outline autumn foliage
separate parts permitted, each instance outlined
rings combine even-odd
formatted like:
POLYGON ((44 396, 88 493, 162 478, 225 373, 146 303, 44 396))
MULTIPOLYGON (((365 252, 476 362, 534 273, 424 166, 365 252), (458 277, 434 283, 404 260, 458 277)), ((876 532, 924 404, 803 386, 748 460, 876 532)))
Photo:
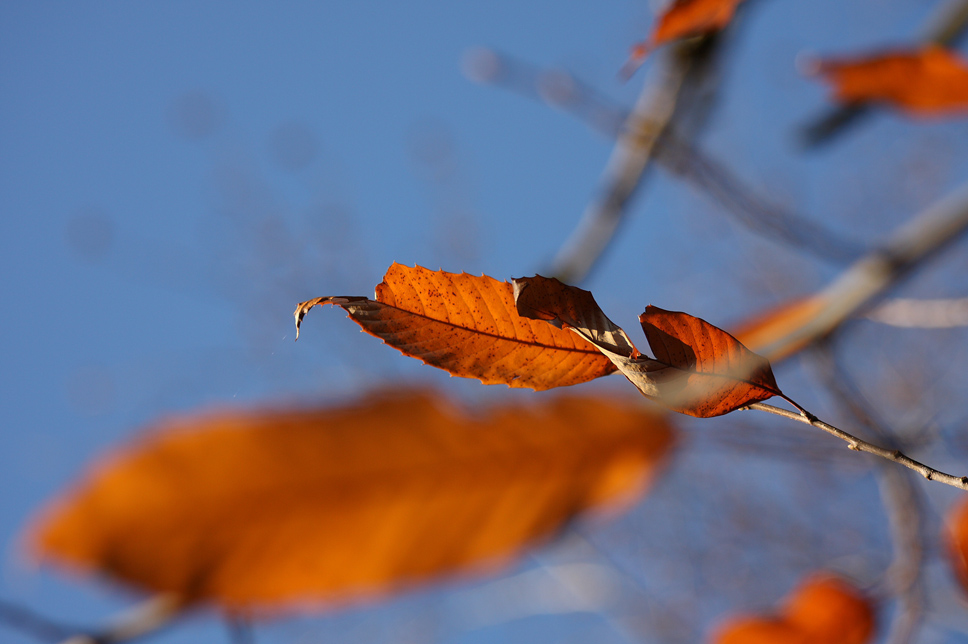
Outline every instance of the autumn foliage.
POLYGON ((395 263, 387 271, 382 282, 375 288, 375 299, 360 297, 323 297, 302 303, 296 312, 297 334, 301 319, 312 306, 331 304, 342 306, 363 329, 404 353, 459 376, 479 378, 485 384, 505 383, 512 387, 523 387, 539 390, 580 383, 614 372, 615 368, 608 359, 576 335, 541 322, 535 322, 516 314, 512 285, 489 277, 433 271, 418 266, 411 268, 395 263))
POLYGON ((656 20, 651 34, 648 39, 634 46, 623 74, 628 75, 637 67, 651 51, 664 44, 680 39, 704 35, 721 30, 729 24, 735 14, 736 8, 743 0, 673 0, 668 7, 656 20))
POLYGON ((968 503, 963 498, 949 513, 947 518, 945 540, 949 561, 955 575, 964 590, 968 593, 968 503))
POLYGON ((825 574, 819 574, 806 580, 790 594, 777 612, 772 615, 756 615, 735 617, 728 620, 718 628, 712 639, 715 644, 864 644, 871 641, 874 635, 875 617, 871 603, 860 591, 841 578, 825 574))
POLYGON ((439 575, 491 567, 538 539, 549 538, 582 511, 632 500, 640 493, 672 444, 672 429, 660 416, 632 402, 588 397, 556 397, 534 406, 508 405, 470 416, 430 392, 382 391, 359 403, 317 409, 215 413, 163 421, 140 440, 97 465, 75 489, 51 506, 33 528, 31 541, 41 557, 76 569, 94 570, 146 590, 175 593, 189 602, 213 601, 230 610, 277 607, 300 602, 338 602, 368 597, 439 575))
POLYGON ((699 417, 718 416, 777 395, 786 398, 778 387, 768 361, 749 350, 732 336, 698 317, 649 306, 639 319, 655 358, 641 354, 624 330, 607 318, 590 292, 541 276, 513 279, 513 286, 486 276, 476 277, 393 264, 376 290, 376 301, 361 297, 322 297, 298 304, 295 313, 297 332, 306 313, 315 306, 332 303, 343 307, 364 330, 407 354, 458 376, 477 378, 488 384, 500 383, 542 389, 575 384, 620 370, 644 395, 677 412, 699 417))
POLYGON ((833 88, 835 100, 845 103, 880 102, 917 116, 928 116, 951 113, 968 114, 968 61, 953 51, 934 45, 929 45, 919 49, 894 51, 853 58, 820 60, 812 71, 818 73, 833 88))

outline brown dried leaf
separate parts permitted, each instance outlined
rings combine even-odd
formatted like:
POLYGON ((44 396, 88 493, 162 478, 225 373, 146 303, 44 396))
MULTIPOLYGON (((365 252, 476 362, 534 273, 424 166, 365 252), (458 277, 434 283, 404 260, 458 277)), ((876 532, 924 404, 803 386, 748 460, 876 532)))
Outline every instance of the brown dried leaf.
POLYGON ((887 103, 916 116, 928 116, 957 113, 968 114, 968 62, 954 52, 935 45, 929 45, 917 50, 888 52, 857 58, 820 60, 812 70, 821 75, 834 89, 834 100, 850 104, 875 101, 887 103))
POLYGON ((640 319, 656 357, 650 358, 639 353, 623 330, 607 319, 589 292, 551 279, 538 276, 513 280, 520 315, 546 320, 563 328, 569 328, 599 349, 645 395, 678 412, 700 417, 722 415, 743 406, 782 394, 777 386, 768 362, 747 349, 728 333, 698 318, 682 313, 664 311, 650 305, 640 319))
POLYGON ((567 331, 521 317, 517 314, 511 285, 489 277, 433 271, 418 266, 413 268, 394 263, 376 289, 375 300, 359 297, 324 297, 300 303, 295 311, 297 334, 302 319, 313 306, 331 304, 339 305, 368 333, 380 338, 403 353, 457 376, 478 378, 485 384, 505 383, 510 386, 542 390, 584 382, 615 372, 612 363, 582 339, 567 331))
POLYGON ((553 536, 578 513, 605 504, 626 503, 639 494, 672 443, 672 428, 660 417, 634 404, 586 397, 560 397, 540 405, 495 407, 483 415, 466 416, 427 392, 382 392, 356 404, 312 410, 231 412, 188 417, 162 423, 141 440, 97 465, 82 483, 47 510, 30 535, 43 558, 88 571, 96 571, 147 590, 179 594, 190 602, 213 601, 229 610, 267 609, 311 601, 339 602, 369 597, 454 571, 491 567, 535 540, 553 536))
POLYGON ((783 397, 778 387, 769 362, 747 348, 733 336, 700 318, 685 313, 668 311, 649 305, 639 319, 657 361, 673 366, 687 375, 676 380, 677 391, 673 391, 671 382, 667 383, 663 394, 684 408, 676 410, 700 417, 710 417, 724 414, 746 405, 765 400, 775 395, 783 397))

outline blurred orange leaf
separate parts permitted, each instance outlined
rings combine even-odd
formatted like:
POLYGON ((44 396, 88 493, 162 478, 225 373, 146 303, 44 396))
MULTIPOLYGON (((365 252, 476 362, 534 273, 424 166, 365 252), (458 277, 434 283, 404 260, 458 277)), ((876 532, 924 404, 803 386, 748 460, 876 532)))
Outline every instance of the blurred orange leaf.
POLYGON ((48 509, 30 532, 30 540, 43 558, 84 570, 95 570, 141 588, 178 594, 189 602, 214 601, 229 610, 265 609, 309 601, 337 602, 368 597, 438 575, 493 565, 537 539, 550 537, 578 513, 607 503, 628 502, 640 492, 673 442, 672 428, 660 417, 634 404, 587 397, 558 397, 538 406, 507 405, 470 417, 426 392, 379 392, 356 404, 311 410, 227 412, 170 420, 91 470, 86 479, 48 509))
POLYGON ((636 349, 624 331, 605 316, 589 292, 562 283, 556 279, 537 276, 513 280, 518 310, 521 315, 545 320, 561 328, 570 328, 609 357, 623 374, 645 395, 678 412, 700 417, 717 416, 776 395, 785 398, 777 385, 768 361, 749 350, 726 332, 701 319, 684 313, 666 311, 650 305, 639 318, 656 358, 645 357, 636 349))
POLYGON ((803 349, 813 339, 808 333, 798 339, 797 334, 826 308, 827 303, 821 296, 811 295, 786 302, 750 317, 736 325, 732 334, 751 350, 763 354, 773 362, 779 361, 803 349))
POLYGON ((952 51, 936 45, 928 45, 920 49, 909 51, 896 51, 849 59, 827 59, 818 61, 812 70, 821 75, 833 87, 835 100, 848 104, 872 101, 884 102, 915 115, 928 116, 946 113, 968 113, 968 62, 952 51))
POLYGON ((875 623, 874 611, 868 599, 855 587, 839 577, 823 573, 810 577, 791 593, 776 616, 746 616, 731 618, 717 629, 712 641, 717 644, 864 644, 873 638, 875 623))
POLYGON ((963 500, 954 506, 947 516, 946 525, 946 543, 949 560, 957 579, 964 590, 968 592, 968 501, 963 500))
POLYGON ((413 268, 394 263, 376 288, 374 301, 363 297, 323 297, 300 303, 296 310, 297 337, 301 320, 313 306, 331 304, 343 307, 364 330, 404 353, 457 376, 478 378, 485 384, 501 383, 540 390, 581 383, 614 372, 615 368, 609 360, 576 335, 517 315, 511 285, 489 277, 433 271, 418 266, 413 268))
POLYGON ((736 7, 744 0, 673 0, 668 7, 656 21, 652 33, 648 39, 634 46, 623 75, 628 75, 637 68, 650 52, 660 46, 673 40, 704 35, 721 30, 729 24, 735 13, 736 7))

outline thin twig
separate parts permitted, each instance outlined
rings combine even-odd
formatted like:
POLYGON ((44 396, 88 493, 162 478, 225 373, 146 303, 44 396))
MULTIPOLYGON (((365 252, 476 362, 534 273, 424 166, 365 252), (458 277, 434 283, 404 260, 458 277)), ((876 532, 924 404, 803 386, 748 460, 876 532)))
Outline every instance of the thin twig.
POLYGON ((892 450, 868 442, 825 422, 820 420, 811 414, 800 413, 763 403, 755 403, 738 409, 743 410, 749 409, 763 411, 814 426, 848 443, 849 449, 866 453, 883 458, 918 472, 925 479, 942 483, 964 490, 968 490, 968 476, 959 477, 936 470, 907 456, 899 450, 892 450))

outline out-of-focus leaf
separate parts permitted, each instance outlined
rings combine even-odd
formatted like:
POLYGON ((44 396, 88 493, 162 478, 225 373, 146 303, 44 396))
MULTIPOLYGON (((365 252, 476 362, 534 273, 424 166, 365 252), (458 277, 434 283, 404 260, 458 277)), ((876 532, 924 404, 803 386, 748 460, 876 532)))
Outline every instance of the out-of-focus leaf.
POLYGON ((842 103, 853 104, 868 102, 882 102, 917 116, 932 116, 944 114, 968 114, 968 62, 954 52, 936 45, 927 45, 920 49, 908 51, 893 51, 859 58, 819 60, 812 69, 834 88, 834 99, 842 103))
POLYGON ((625 332, 607 318, 587 291, 563 284, 554 278, 537 277, 513 279, 518 310, 521 315, 545 320, 561 328, 569 328, 599 349, 645 395, 678 412, 700 417, 717 416, 776 395, 783 396, 777 385, 768 361, 749 350, 729 334, 701 319, 681 312, 670 312, 651 306, 639 318, 656 358, 645 357, 634 347, 625 332))
POLYGON ((962 500, 949 512, 946 522, 946 543, 949 560, 956 577, 964 590, 968 593, 968 501, 962 500))
POLYGON ((841 578, 823 573, 808 578, 790 594, 778 614, 770 616, 742 616, 729 619, 716 630, 712 640, 716 644, 864 644, 871 641, 875 633, 875 617, 871 603, 856 587, 841 578))
POLYGON ((511 285, 489 277, 433 271, 418 266, 413 268, 394 263, 388 270, 382 283, 377 286, 374 301, 363 297, 323 297, 300 303, 296 310, 297 333, 302 319, 313 306, 331 304, 342 306, 363 329, 404 353, 457 376, 478 378, 485 384, 505 383, 510 386, 541 390, 580 383, 613 373, 615 369, 611 362, 578 336, 543 323, 523 318, 517 314, 511 285))
POLYGON ((627 76, 637 68, 652 50, 670 41, 709 34, 723 29, 729 24, 735 14, 736 8, 743 0, 673 0, 663 14, 657 18, 653 30, 648 39, 634 46, 622 74, 627 76))
POLYGON ((174 593, 191 602, 212 601, 229 610, 265 610, 299 603, 338 602, 370 597, 439 575, 493 566, 535 540, 552 536, 583 510, 636 498, 673 442, 672 428, 660 417, 632 403, 589 397, 556 397, 541 405, 498 406, 476 416, 463 413, 429 393, 384 391, 356 404, 312 410, 225 412, 164 421, 142 439, 98 464, 82 482, 49 508, 31 530, 30 541, 43 559, 90 571, 151 591, 174 593))
POLYGON ((772 361, 779 361, 803 349, 813 338, 806 334, 798 341, 795 335, 815 318, 826 307, 826 302, 822 297, 814 295, 796 299, 759 313, 739 323, 733 330, 733 335, 751 350, 762 354, 772 361))

